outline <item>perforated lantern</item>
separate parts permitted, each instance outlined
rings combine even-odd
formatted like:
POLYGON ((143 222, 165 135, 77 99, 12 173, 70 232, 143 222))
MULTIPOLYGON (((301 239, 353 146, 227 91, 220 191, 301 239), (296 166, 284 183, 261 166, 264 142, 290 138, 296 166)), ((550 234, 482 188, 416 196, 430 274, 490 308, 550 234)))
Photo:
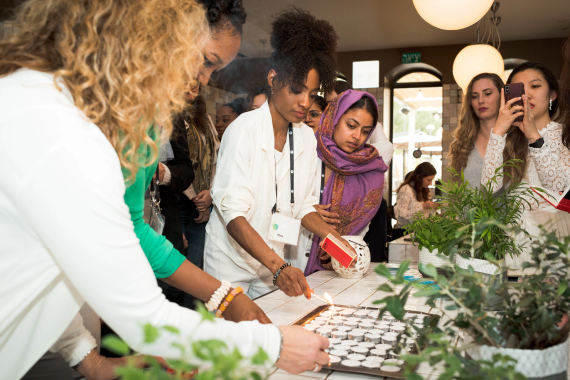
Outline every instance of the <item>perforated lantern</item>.
POLYGON ((490 8, 494 0, 412 0, 417 11, 424 20, 435 27, 446 30, 456 30, 465 28, 480 20, 487 12, 490 8))
POLYGON ((465 90, 472 78, 481 73, 494 73, 503 79, 504 71, 504 62, 502 57, 498 50, 491 46, 486 44, 474 44, 466 47, 458 53, 453 64, 453 71, 454 79, 461 88, 465 90))

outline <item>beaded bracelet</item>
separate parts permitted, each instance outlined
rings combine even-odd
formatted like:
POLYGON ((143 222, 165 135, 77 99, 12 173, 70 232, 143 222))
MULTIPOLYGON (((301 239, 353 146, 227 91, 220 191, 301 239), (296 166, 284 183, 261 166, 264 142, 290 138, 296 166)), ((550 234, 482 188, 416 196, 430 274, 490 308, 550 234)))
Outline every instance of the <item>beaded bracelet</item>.
POLYGON ((222 284, 215 292, 210 299, 205 305, 208 311, 212 312, 216 310, 219 306, 225 297, 228 293, 232 285, 226 280, 222 280, 222 284))
POLYGON ((232 290, 222 303, 219 308, 216 312, 216 317, 221 318, 223 313, 238 294, 242 293, 243 289, 242 288, 238 286, 237 288, 232 290))
POLYGON ((284 269, 289 266, 291 266, 291 263, 284 263, 275 274, 273 278, 273 284, 276 285, 277 278, 278 278, 283 269, 284 269))

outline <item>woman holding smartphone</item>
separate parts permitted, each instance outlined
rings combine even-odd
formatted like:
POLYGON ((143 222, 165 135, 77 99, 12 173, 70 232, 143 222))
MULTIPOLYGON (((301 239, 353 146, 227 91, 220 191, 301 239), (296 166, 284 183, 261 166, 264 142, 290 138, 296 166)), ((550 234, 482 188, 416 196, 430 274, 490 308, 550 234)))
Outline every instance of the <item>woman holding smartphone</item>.
MULTIPOLYGON (((493 183, 493 189, 498 190, 503 186, 508 186, 512 183, 524 182, 531 187, 554 189, 557 184, 564 183, 566 169, 555 164, 549 147, 562 145, 561 138, 563 127, 551 118, 558 116, 558 97, 559 87, 557 79, 547 67, 539 63, 528 62, 515 67, 506 84, 523 83, 525 92, 524 96, 512 99, 505 104, 504 90, 501 94, 501 106, 497 120, 491 134, 485 157, 481 183, 485 184, 495 175, 495 170, 503 164, 507 147, 506 143, 509 133, 522 133, 523 138, 514 148, 519 150, 522 162, 517 164, 515 168, 507 168, 503 170, 513 170, 512 179, 506 176, 493 183), (524 106, 509 106, 522 98, 524 106), (522 122, 514 121, 520 115, 524 116, 522 122)), ((536 199, 529 198, 530 207, 526 206, 520 226, 527 230, 531 236, 539 233, 538 225, 543 224, 555 231, 560 237, 570 235, 570 215, 553 207, 537 194, 536 199)), ((507 264, 516 268, 530 258, 523 248, 523 252, 519 257, 507 258, 507 264)), ((518 239, 524 249, 528 244, 528 239, 521 233, 518 239)))

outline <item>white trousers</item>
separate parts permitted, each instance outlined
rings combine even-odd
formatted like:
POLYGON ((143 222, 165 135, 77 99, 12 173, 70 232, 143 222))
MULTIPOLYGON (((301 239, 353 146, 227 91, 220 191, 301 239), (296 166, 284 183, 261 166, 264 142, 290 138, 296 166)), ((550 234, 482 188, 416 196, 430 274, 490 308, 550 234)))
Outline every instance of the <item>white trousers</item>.
POLYGON ((277 288, 272 282, 273 276, 269 269, 262 265, 257 271, 255 275, 236 265, 234 261, 229 257, 211 241, 208 234, 206 233, 204 256, 204 271, 220 281, 223 279, 230 282, 234 288, 240 286, 245 294, 254 299, 268 293, 277 288))

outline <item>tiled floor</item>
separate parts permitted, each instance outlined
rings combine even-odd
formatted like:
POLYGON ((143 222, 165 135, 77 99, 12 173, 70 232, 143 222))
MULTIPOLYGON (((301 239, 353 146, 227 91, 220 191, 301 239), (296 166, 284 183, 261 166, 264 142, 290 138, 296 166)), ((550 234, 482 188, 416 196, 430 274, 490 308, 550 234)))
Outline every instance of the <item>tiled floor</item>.
MULTIPOLYGON (((307 277, 307 281, 317 295, 321 296, 326 292, 330 294, 335 304, 351 306, 376 307, 372 302, 382 298, 386 293, 375 290, 387 280, 372 271, 376 264, 372 263, 368 272, 364 277, 358 280, 343 279, 337 276, 336 272, 330 271, 323 271, 317 272, 307 277)), ((265 312, 275 325, 287 325, 292 324, 319 305, 324 303, 316 297, 309 301, 303 297, 287 297, 280 289, 255 301, 265 312)), ((273 369, 268 372, 269 380, 306 380, 315 379, 338 380, 383 380, 382 377, 338 372, 325 369, 318 373, 308 372, 298 375, 293 375, 278 369, 273 369)), ((410 297, 406 309, 428 312, 431 308, 424 305, 424 300, 410 297)), ((420 366, 417 371, 427 379, 432 370, 427 366, 420 366)))

